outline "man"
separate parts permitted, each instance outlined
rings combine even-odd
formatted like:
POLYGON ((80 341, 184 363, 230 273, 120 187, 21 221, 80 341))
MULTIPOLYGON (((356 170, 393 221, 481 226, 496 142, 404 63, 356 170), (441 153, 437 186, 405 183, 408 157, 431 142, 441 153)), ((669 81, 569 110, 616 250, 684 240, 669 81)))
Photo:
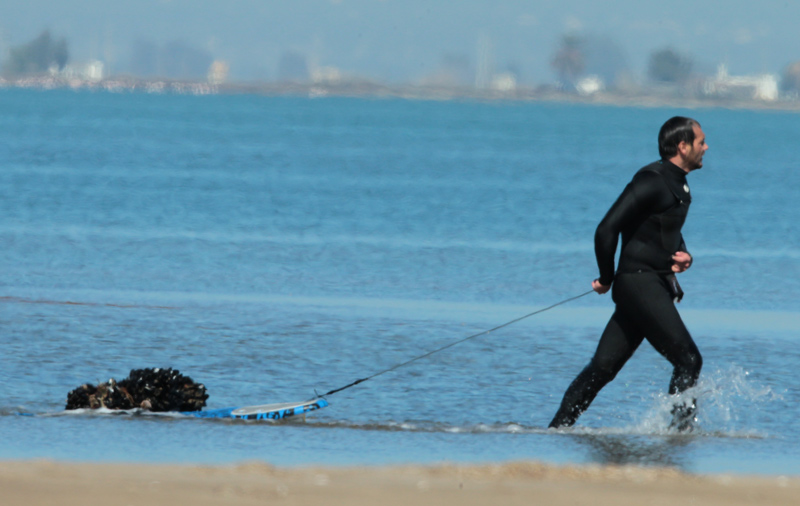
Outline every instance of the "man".
MULTIPOLYGON (((708 148, 700 124, 693 119, 674 116, 662 126, 658 138, 661 160, 639 170, 600 223, 595 233, 595 251, 601 277, 592 282, 593 290, 601 295, 613 288, 612 297, 616 305, 615 311, 602 335, 596 351, 588 366, 579 374, 566 391, 561 406, 550 424, 551 428, 571 426, 588 407, 602 388, 613 379, 645 338, 674 366, 669 389, 669 394, 678 394, 696 384, 702 365, 701 355, 680 317, 674 304, 683 295, 674 275, 688 269, 693 262, 680 233, 691 199, 686 178, 687 173, 702 167, 704 154, 708 148), (618 268, 614 273, 614 259, 620 234, 622 239, 618 268)), ((695 401, 674 405, 672 426, 681 431, 691 429, 695 414, 695 401)))

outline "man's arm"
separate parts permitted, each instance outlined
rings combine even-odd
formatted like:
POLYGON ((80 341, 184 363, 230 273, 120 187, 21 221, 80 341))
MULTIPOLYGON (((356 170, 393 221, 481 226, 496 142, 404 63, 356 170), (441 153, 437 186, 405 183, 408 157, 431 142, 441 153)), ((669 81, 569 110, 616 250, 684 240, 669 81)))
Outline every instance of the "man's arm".
POLYGON ((592 286, 595 291, 602 294, 608 291, 614 279, 614 259, 620 235, 625 228, 645 218, 651 211, 652 204, 658 201, 658 194, 664 190, 664 181, 656 172, 644 171, 636 174, 610 209, 598 226, 595 233, 595 250, 600 276, 592 286))

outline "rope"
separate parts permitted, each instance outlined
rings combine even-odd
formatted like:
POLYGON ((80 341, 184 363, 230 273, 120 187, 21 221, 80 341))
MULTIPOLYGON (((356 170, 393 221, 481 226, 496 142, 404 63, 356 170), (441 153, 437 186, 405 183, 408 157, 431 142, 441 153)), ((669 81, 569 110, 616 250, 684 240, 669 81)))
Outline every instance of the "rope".
POLYGON ((530 317, 583 297, 593 292, 593 289, 581 294, 561 301, 544 308, 538 310, 492 328, 456 341, 429 352, 393 366, 364 378, 358 379, 351 383, 342 387, 331 390, 321 395, 318 394, 317 397, 323 397, 331 395, 369 380, 386 373, 390 372, 447 349, 474 338, 488 334, 496 331, 530 317))

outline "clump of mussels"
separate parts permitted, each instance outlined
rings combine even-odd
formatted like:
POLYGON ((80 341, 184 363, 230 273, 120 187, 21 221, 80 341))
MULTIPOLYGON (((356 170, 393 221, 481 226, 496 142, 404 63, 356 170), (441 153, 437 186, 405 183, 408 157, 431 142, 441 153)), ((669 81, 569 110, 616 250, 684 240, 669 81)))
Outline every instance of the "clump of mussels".
POLYGON ((84 384, 68 393, 66 410, 86 408, 95 409, 103 407, 108 409, 123 410, 138 408, 161 412, 166 411, 200 411, 209 397, 203 384, 196 383, 190 377, 182 375, 178 370, 167 368, 132 369, 128 377, 118 382, 113 377, 107 382, 96 385, 84 384))

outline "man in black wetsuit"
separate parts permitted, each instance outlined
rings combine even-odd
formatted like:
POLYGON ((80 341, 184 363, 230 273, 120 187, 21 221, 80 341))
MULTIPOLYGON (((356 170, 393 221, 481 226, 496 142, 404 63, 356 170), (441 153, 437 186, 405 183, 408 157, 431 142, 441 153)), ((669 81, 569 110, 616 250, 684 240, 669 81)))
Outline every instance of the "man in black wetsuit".
MULTIPOLYGON (((550 424, 551 428, 571 426, 588 407, 602 388, 613 379, 645 338, 674 366, 669 389, 669 394, 678 394, 696 384, 702 365, 702 359, 697 347, 678 314, 675 304, 683 294, 674 276, 689 268, 692 262, 681 233, 691 199, 685 175, 702 167, 703 156, 708 147, 699 123, 689 118, 673 117, 662 126, 658 138, 661 160, 639 170, 600 223, 595 233, 595 249, 600 275, 592 284, 594 291, 602 295, 611 289, 616 308, 600 339, 595 355, 566 391, 561 406, 550 424), (622 239, 618 268, 614 273, 614 258, 620 234, 622 239)), ((678 430, 691 430, 695 414, 695 401, 688 401, 674 405, 672 426, 678 430)))

